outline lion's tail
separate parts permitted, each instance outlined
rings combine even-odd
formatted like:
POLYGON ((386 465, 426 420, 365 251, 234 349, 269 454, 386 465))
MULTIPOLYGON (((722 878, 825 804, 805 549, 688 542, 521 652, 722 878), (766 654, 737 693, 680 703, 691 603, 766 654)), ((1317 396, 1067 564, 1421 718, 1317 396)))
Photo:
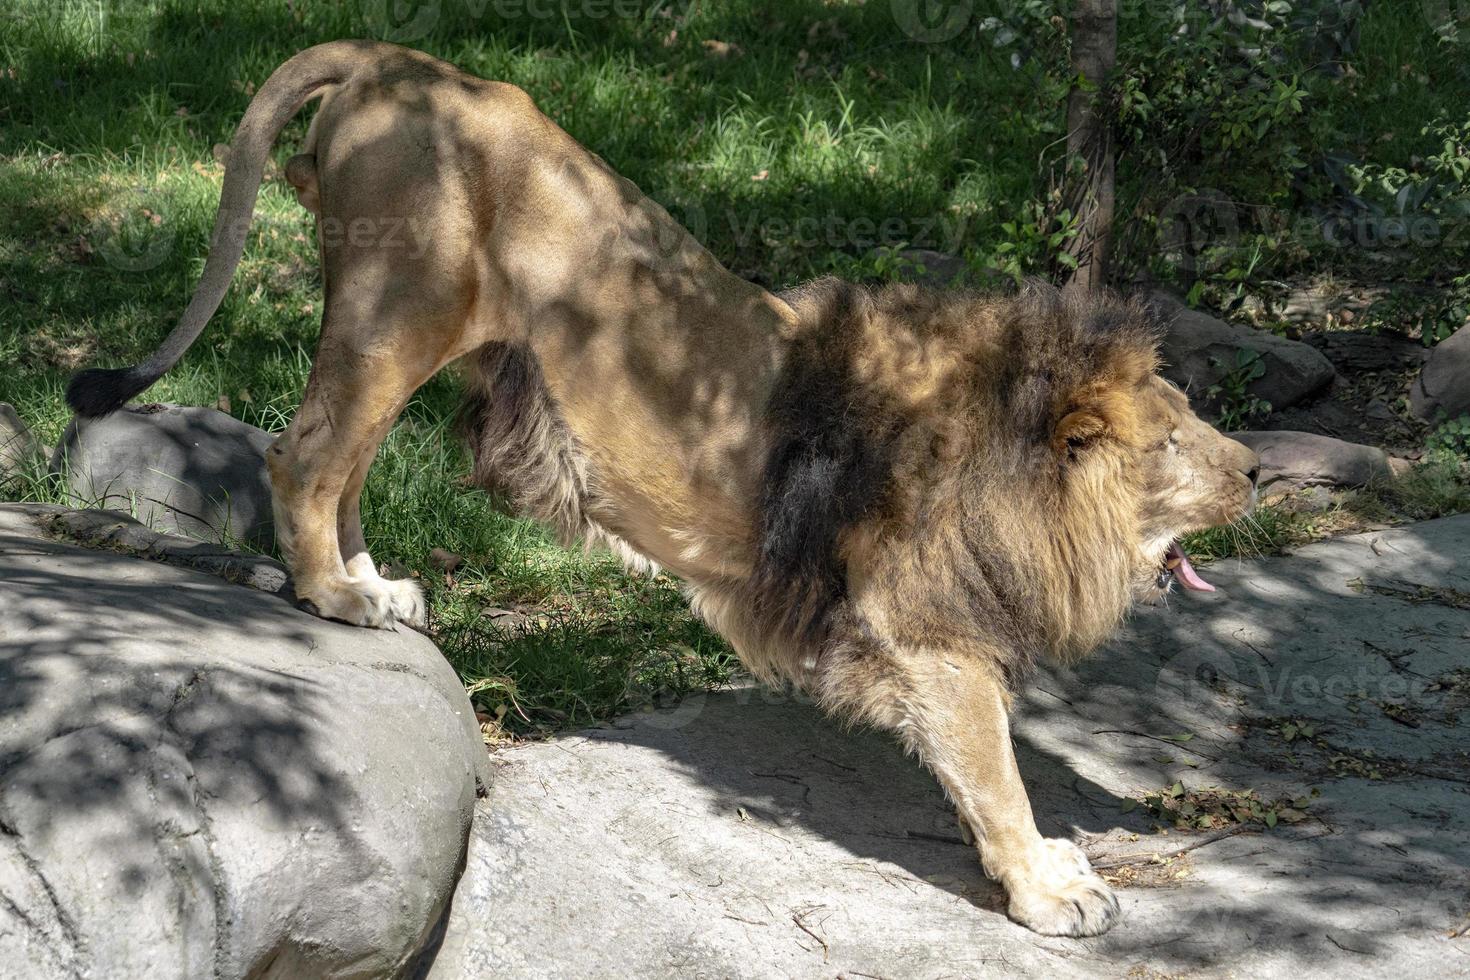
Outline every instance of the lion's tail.
POLYGON ((341 82, 366 61, 364 48, 378 47, 368 42, 339 41, 316 46, 294 56, 278 68, 262 86, 249 105, 229 149, 223 186, 206 265, 190 302, 171 333, 149 358, 136 365, 115 369, 87 369, 76 374, 69 383, 65 399, 77 414, 93 418, 111 413, 156 382, 192 345, 222 301, 241 257, 268 155, 279 132, 304 104, 327 87, 341 82))

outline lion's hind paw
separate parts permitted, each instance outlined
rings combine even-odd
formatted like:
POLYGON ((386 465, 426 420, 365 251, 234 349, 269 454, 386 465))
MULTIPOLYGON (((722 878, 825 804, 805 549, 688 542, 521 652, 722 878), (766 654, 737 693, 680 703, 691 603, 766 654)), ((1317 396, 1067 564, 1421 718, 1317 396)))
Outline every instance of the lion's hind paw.
POLYGON ((421 587, 411 579, 388 580, 375 576, 352 578, 331 587, 305 590, 298 588, 298 602, 301 607, 320 617, 368 628, 392 629, 398 622, 416 629, 424 629, 426 622, 426 604, 421 587))

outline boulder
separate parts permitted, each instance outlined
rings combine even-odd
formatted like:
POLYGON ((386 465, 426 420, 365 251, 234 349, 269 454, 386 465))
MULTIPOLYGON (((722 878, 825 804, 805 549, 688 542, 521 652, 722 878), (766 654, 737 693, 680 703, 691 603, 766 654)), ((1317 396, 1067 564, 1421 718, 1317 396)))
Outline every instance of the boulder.
POLYGON ((963 257, 927 249, 906 249, 899 253, 901 259, 910 265, 909 276, 913 281, 929 285, 942 287, 953 285, 970 277, 968 267, 963 257))
POLYGON ((1322 352, 1339 372, 1375 372, 1413 369, 1423 364, 1429 352, 1418 342, 1397 334, 1385 333, 1366 333, 1351 331, 1323 331, 1307 334, 1302 341, 1322 352))
POLYGON ((1433 423, 1443 418, 1454 419, 1470 412, 1470 325, 1459 330, 1433 348, 1419 375, 1410 389, 1409 403, 1411 411, 1420 419, 1433 423))
POLYGON ((1260 456, 1260 480, 1261 487, 1273 491, 1312 486, 1361 487, 1393 476, 1389 458, 1383 450, 1308 432, 1292 431, 1242 431, 1229 433, 1230 437, 1245 444, 1260 456))
POLYGON ((130 406, 101 419, 72 419, 52 459, 52 468, 65 474, 73 505, 129 511, 150 527, 207 541, 242 542, 265 550, 273 542, 273 513, 264 456, 274 436, 213 409, 162 405, 130 406))
POLYGON ((30 431, 11 404, 0 402, 0 486, 35 462, 41 451, 30 431))
POLYGON ((273 562, 150 531, 123 515, 12 503, 0 509, 0 976, 34 978, 373 977, 402 975, 432 955, 463 862, 477 793, 489 777, 480 733, 458 677, 429 640, 413 632, 364 630, 316 619, 293 608, 284 570, 273 562))
POLYGON ((1309 345, 1249 327, 1232 324, 1187 307, 1168 294, 1155 294, 1151 300, 1170 326, 1161 346, 1165 376, 1186 390, 1194 402, 1202 407, 1213 403, 1207 391, 1235 369, 1242 349, 1258 353, 1265 373, 1248 383, 1245 390, 1277 409, 1290 407, 1322 391, 1336 376, 1329 360, 1309 345))

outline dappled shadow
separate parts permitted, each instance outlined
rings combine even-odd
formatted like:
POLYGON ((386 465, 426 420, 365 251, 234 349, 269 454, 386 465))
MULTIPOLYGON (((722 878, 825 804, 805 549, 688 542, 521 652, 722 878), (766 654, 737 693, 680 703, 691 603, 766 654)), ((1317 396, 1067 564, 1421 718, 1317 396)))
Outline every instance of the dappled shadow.
MULTIPOLYGON (((1446 772, 1444 753, 1464 744, 1450 725, 1421 732, 1411 752, 1391 715, 1368 718, 1398 760, 1379 780, 1351 780, 1352 809, 1329 788, 1320 807, 1324 837, 1282 832, 1248 842, 1261 859, 1227 879, 1207 876, 1184 899, 1197 908, 1229 908, 1216 944, 1180 948, 1145 924, 1101 940, 1095 949, 1134 956, 1169 943, 1167 956, 1186 965, 1219 965, 1222 957, 1287 954, 1299 937, 1327 935, 1370 954, 1400 948, 1411 931, 1432 928, 1431 905, 1453 890, 1466 865, 1464 826, 1445 829, 1455 818, 1425 817, 1423 799, 1463 802, 1463 781, 1446 772), (1396 920, 1375 915, 1385 906, 1400 910, 1396 920), (1381 845, 1384 823, 1396 839, 1381 845)), ((997 893, 983 882, 973 855, 950 829, 950 811, 932 782, 883 738, 842 734, 802 705, 763 709, 732 695, 708 696, 697 713, 676 727, 648 722, 583 736, 658 749, 714 791, 717 808, 741 809, 775 827, 797 824, 859 856, 883 861, 982 905, 993 905, 997 893)), ((1021 762, 1044 826, 1100 835, 1148 831, 1147 819, 1121 814, 1121 795, 1155 788, 1177 774, 1293 790, 1338 773, 1305 769, 1277 747, 1259 748, 1261 735, 1242 718, 1307 714, 1296 695, 1262 704, 1242 681, 1248 711, 1210 694, 1180 702, 1174 689, 1160 690, 1160 663, 1124 651, 1059 680, 1054 695, 1068 710, 1022 715, 1021 762), (1204 760, 1188 771, 1158 770, 1140 760, 1165 752, 1204 760)), ((674 356, 676 332, 634 331, 648 323, 647 309, 608 312, 605 290, 667 298, 665 327, 711 315, 711 322, 738 322, 764 298, 713 273, 656 214, 627 226, 652 235, 622 244, 653 255, 624 281, 630 265, 585 267, 583 288, 533 309, 540 326, 559 326, 571 355, 598 356, 601 331, 636 338, 620 349, 622 375, 641 378, 693 431, 716 425, 720 406, 733 398, 749 401, 749 359, 762 357, 759 347, 727 338, 733 358, 696 351, 690 359, 674 356)), ((148 709, 194 743, 232 753, 270 755, 289 737, 289 719, 322 710, 310 688, 272 674, 220 677, 223 690, 246 690, 281 710, 251 706, 245 734, 196 718, 190 699, 212 682, 181 659, 159 665, 156 674, 173 697, 148 709)), ((1244 626, 1293 651, 1292 666, 1309 675, 1343 653, 1320 639, 1331 622, 1304 623, 1304 613, 1356 601, 1327 585, 1296 582, 1258 600, 1244 626)), ((48 641, 48 631, 76 629, 74 613, 27 625, 28 666, 92 651, 104 678, 123 663, 102 655, 121 639, 71 635, 48 641)), ((1214 643, 1238 674, 1257 652, 1228 646, 1212 620, 1187 607, 1148 636, 1154 650, 1195 651, 1214 643)), ((260 793, 285 812, 316 805, 327 776, 306 770, 290 787, 247 773, 238 791, 260 793)), ((219 36, 295 36, 291 24, 255 8, 218 17, 219 36)), ((147 630, 150 603, 123 585, 89 593, 88 606, 119 609, 121 620, 147 630)), ((157 24, 164 50, 199 34, 188 20, 172 13, 157 24)), ((219 92, 242 71, 241 52, 224 53, 210 68, 219 92)), ((76 594, 75 582, 35 580, 28 584, 33 600, 76 594)), ((565 172, 570 198, 601 174, 590 165, 565 172)), ((127 757, 138 758, 121 733, 90 727, 127 757)), ((252 630, 290 629, 284 612, 249 622, 252 630)), ((1433 541, 1428 547, 1441 567, 1465 553, 1433 541)), ((206 616, 163 625, 204 632, 218 625, 206 616)), ((40 690, 38 679, 15 673, 16 698, 40 690)), ((153 83, 132 84, 119 66, 118 90, 135 96, 153 83)), ((387 314, 414 304, 382 293, 378 306, 387 314)), ((111 707, 104 685, 89 709, 67 709, 68 716, 111 707)), ((636 211, 641 198, 631 192, 606 206, 636 211)), ((875 194, 872 207, 892 214, 901 207, 875 194)), ((223 697, 225 718, 250 699, 223 697)), ((369 160, 378 149, 368 140, 351 152, 369 160)), ((1365 640, 1391 652, 1402 637, 1365 640)), ((588 237, 596 239, 611 226, 593 220, 588 237)), ((439 175, 432 163, 419 178, 429 183, 439 175)), ((1402 625, 1396 607, 1382 627, 1402 625)), ((1225 853, 1243 839, 1209 845, 1225 853)), ((1272 668, 1289 662, 1259 653, 1272 668)), ((1160 901, 1157 914, 1167 918, 1171 904, 1160 901)), ((737 206, 733 197, 716 204, 722 210, 737 206)), ((1351 724, 1333 708, 1334 724, 1351 724)))
MULTIPOLYGON (((1219 563, 1205 574, 1222 589, 1216 597, 1179 596, 1168 609, 1142 609, 1110 647, 1075 670, 1039 682, 1071 701, 1063 707, 1045 695, 1029 697, 1019 727, 1089 772, 1112 771, 1134 797, 1172 785, 1253 790, 1262 801, 1305 800, 1305 821, 1207 845, 1190 855, 1195 867, 1173 901, 1187 910, 1171 936, 1118 930, 1098 946, 1118 955, 1158 954, 1182 962, 1243 970, 1285 956, 1303 964, 1352 952, 1401 963, 1406 955, 1453 956, 1442 942, 1470 906, 1470 734, 1459 717, 1470 704, 1464 684, 1470 620, 1463 598, 1470 586, 1470 518, 1461 517, 1322 543, 1285 559, 1219 563)), ((1174 832, 1180 843, 1208 835, 1174 832)))
POLYGON ((263 459, 274 438, 213 409, 144 405, 128 408, 101 419, 73 419, 66 428, 50 466, 66 477, 73 505, 133 512, 142 523, 207 541, 244 542, 255 548, 270 548, 275 540, 270 486, 263 459))
MULTIPOLYGON (((166 740, 192 759, 229 760, 228 780, 198 788, 202 796, 222 806, 263 805, 272 818, 287 823, 305 819, 341 833, 355 795, 352 786, 319 755, 317 741, 331 706, 319 672, 272 665, 295 656, 302 661, 317 644, 308 620, 283 598, 260 594, 203 574, 182 574, 173 582, 145 574, 133 575, 117 556, 0 532, 0 586, 3 590, 4 658, 0 662, 0 713, 12 727, 0 747, 0 778, 7 807, 21 797, 75 810, 115 806, 124 783, 132 781, 166 740), (216 652, 237 646, 244 635, 265 654, 241 649, 236 663, 223 662, 216 652), (26 560, 64 554, 64 563, 26 560)), ((113 810, 115 821, 139 821, 133 830, 140 839, 154 834, 151 813, 113 810)), ((139 559, 142 570, 157 567, 139 559)))
MULTIPOLYGON (((1073 834, 1111 875, 1122 875, 1125 921, 1100 940, 1048 943, 1113 965, 1146 964, 1162 970, 1302 968, 1366 956, 1381 967, 1420 965, 1455 955, 1445 936, 1470 906, 1470 744, 1456 712, 1470 709, 1470 692, 1440 682, 1465 670, 1470 611, 1418 596, 1417 585, 1470 592, 1470 575, 1460 558, 1470 550, 1470 517, 1320 545, 1296 558, 1218 566, 1207 573, 1223 590, 1217 598, 1141 612, 1113 645, 1074 670, 1038 675, 1017 717, 1017 755, 1043 834, 1073 834), (1177 780, 1190 789, 1213 786, 1256 793, 1265 803, 1308 796, 1303 822, 1178 830, 1141 806, 1125 814, 1122 800, 1158 790, 1177 780), (1284 716, 1318 725, 1311 739, 1288 744, 1269 725, 1284 716), (1424 682, 1400 697, 1392 693, 1404 661, 1424 682), (1403 703, 1418 727, 1404 725, 1381 701, 1403 703), (1412 601, 1373 592, 1378 584, 1406 590, 1412 601)), ((953 813, 934 781, 885 736, 842 731, 800 698, 744 688, 688 699, 674 708, 567 738, 571 752, 581 740, 654 749, 709 793, 707 809, 687 819, 727 822, 734 811, 775 833, 800 827, 858 857, 894 867, 999 915, 1004 902, 954 830, 953 813)), ((669 821, 665 802, 648 815, 656 827, 669 821)), ((1005 924, 982 916, 973 927, 988 932, 1005 924)))
POLYGON ((18 870, 5 887, 10 917, 55 963, 124 970, 134 952, 112 946, 112 920, 120 907, 157 909, 156 919, 134 941, 139 955, 177 955, 187 972, 251 975, 273 960, 313 972, 319 943, 330 934, 343 956, 388 965, 416 950, 445 897, 420 881, 449 881, 459 861, 484 752, 453 673, 425 640, 325 623, 296 610, 288 599, 168 563, 177 560, 264 582, 257 558, 222 559, 218 550, 172 538, 170 545, 118 514, 112 522, 150 546, 146 558, 127 555, 123 538, 108 539, 100 551, 49 540, 33 515, 54 508, 0 507, 0 849, 18 870), (334 927, 337 904, 354 892, 400 895, 381 909, 364 899, 351 927, 334 927), (342 730, 371 717, 373 731, 342 730))

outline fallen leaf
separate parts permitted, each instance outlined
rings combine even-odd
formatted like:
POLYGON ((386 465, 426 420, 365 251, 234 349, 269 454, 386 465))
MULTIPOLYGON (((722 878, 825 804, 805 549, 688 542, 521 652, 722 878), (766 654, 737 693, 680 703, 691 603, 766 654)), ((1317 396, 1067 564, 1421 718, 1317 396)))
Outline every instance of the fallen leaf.
POLYGON ((464 563, 461 556, 442 548, 436 547, 431 550, 428 557, 429 564, 436 569, 449 573, 453 573, 464 563))
POLYGON ((743 50, 738 44, 708 39, 701 43, 707 55, 719 59, 727 59, 737 57, 743 54, 743 50))

